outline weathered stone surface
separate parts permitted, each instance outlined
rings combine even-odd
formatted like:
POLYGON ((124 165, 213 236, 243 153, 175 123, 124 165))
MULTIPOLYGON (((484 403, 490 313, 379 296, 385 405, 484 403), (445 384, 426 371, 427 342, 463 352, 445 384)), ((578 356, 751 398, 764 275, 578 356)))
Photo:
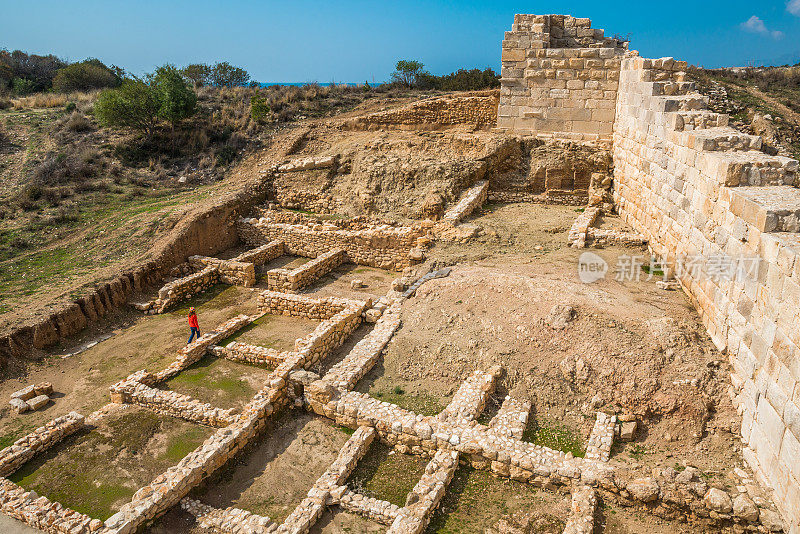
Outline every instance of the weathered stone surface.
POLYGON ((707 492, 703 498, 704 503, 706 504, 708 508, 714 511, 722 513, 730 513, 733 508, 731 499, 727 493, 717 488, 712 487, 707 492))
POLYGON ((653 501, 657 499, 659 495, 659 485, 653 478, 647 477, 645 478, 640 478, 632 481, 627 484, 626 489, 631 495, 634 498, 645 503, 653 501))

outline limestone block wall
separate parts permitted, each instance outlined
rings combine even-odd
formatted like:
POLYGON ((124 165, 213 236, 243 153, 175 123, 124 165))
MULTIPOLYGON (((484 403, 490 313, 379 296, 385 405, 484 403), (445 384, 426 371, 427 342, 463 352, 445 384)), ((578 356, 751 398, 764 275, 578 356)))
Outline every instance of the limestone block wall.
POLYGON ((614 39, 603 38, 603 30, 591 28, 591 20, 561 15, 516 15, 512 31, 506 32, 502 50, 501 90, 497 128, 543 137, 584 141, 610 141, 613 127, 620 60, 625 53, 625 47, 614 39))
POLYGON ((440 97, 436 97, 413 103, 403 107, 366 115, 345 121, 343 126, 349 129, 368 130, 381 129, 389 127, 403 129, 437 129, 462 124, 468 124, 480 128, 491 128, 496 124, 499 97, 497 91, 484 91, 475 94, 440 97))
POLYGON ((217 258, 196 255, 188 257, 188 262, 191 267, 198 271, 211 267, 216 268, 219 274, 219 281, 226 284, 235 285, 240 285, 246 287, 252 287, 255 283, 256 278, 255 273, 255 267, 253 263, 234 260, 224 260, 217 258))
POLYGON ((416 227, 395 227, 387 225, 378 225, 357 230, 343 229, 334 225, 273 223, 266 219, 240 218, 236 225, 242 240, 251 246, 258 246, 271 241, 278 240, 283 241, 289 254, 313 258, 332 249, 341 248, 345 250, 350 261, 361 265, 400 270, 415 262, 408 256, 417 244, 417 239, 427 233, 424 229, 416 227))
POLYGON ((211 264, 198 272, 171 282, 165 285, 160 289, 158 298, 154 302, 153 309, 160 313, 174 305, 190 298, 194 295, 205 291, 220 282, 220 270, 211 264))
POLYGON ((732 392, 743 418, 741 433, 745 443, 744 458, 774 491, 777 502, 792 532, 800 532, 800 344, 800 239, 794 219, 800 200, 797 160, 759 153, 760 140, 727 127, 727 117, 706 111, 705 98, 695 93, 684 78, 685 63, 669 58, 654 60, 632 57, 622 60, 613 144, 615 167, 615 199, 622 217, 648 240, 655 253, 669 259, 676 276, 696 306, 716 346, 727 350, 732 367, 732 392), (714 258, 732 259, 727 276, 720 276, 714 258), (701 258, 698 268, 681 267, 681 261, 701 258))
POLYGON ((339 248, 327 252, 318 256, 314 259, 294 269, 285 269, 281 268, 268 271, 268 289, 276 291, 296 291, 313 283, 318 279, 343 263, 348 259, 344 249, 339 248))

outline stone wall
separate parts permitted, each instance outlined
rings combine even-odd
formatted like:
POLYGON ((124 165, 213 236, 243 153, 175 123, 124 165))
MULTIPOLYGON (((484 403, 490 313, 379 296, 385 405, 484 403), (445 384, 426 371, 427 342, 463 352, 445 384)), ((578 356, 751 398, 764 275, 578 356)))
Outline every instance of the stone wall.
POLYGON ((158 297, 151 305, 150 309, 157 313, 161 313, 173 306, 209 289, 220 282, 220 271, 215 265, 208 265, 197 272, 182 278, 175 280, 164 285, 159 291, 158 297))
POLYGON ((242 240, 251 246, 256 246, 275 240, 284 241, 288 254, 313 258, 332 249, 341 248, 345 250, 350 261, 361 265, 400 270, 414 263, 412 249, 417 248, 417 239, 427 233, 424 229, 416 227, 396 227, 385 225, 378 225, 358 230, 343 229, 333 225, 325 225, 317 223, 305 224, 272 223, 265 219, 241 218, 237 222, 237 227, 242 240))
POLYGON ((368 130, 381 129, 389 127, 414 130, 427 129, 431 130, 463 124, 472 125, 477 128, 491 129, 496 124, 499 96, 497 91, 484 91, 475 94, 437 97, 413 103, 403 107, 366 115, 345 121, 343 126, 348 129, 368 130))
POLYGON ((70 412, 69 414, 56 418, 16 441, 11 445, 0 451, 0 476, 7 476, 15 471, 23 464, 40 452, 48 449, 66 437, 84 428, 84 417, 76 412, 70 412))
POLYGON ((800 198, 797 160, 759 153, 760 140, 727 127, 727 117, 705 110, 706 99, 693 91, 683 72, 686 64, 669 58, 655 60, 632 57, 622 60, 614 136, 615 198, 622 217, 648 240, 653 252, 668 259, 669 266, 696 306, 716 346, 727 350, 732 367, 732 393, 743 418, 742 429, 745 459, 775 492, 776 501, 795 532, 800 532, 800 347, 800 239, 795 221, 800 198), (694 257, 702 260, 697 269, 686 266, 694 257), (727 261, 721 274, 717 267, 720 261, 727 261))
POLYGON ((268 289, 275 291, 293 292, 312 284, 317 280, 346 261, 347 257, 344 249, 338 248, 319 255, 314 259, 294 269, 285 269, 281 268, 268 271, 268 289))
POLYGON ((195 255, 188 258, 189 265, 198 272, 210 267, 216 269, 219 274, 219 281, 226 284, 248 287, 255 285, 256 278, 255 271, 255 265, 250 262, 243 262, 235 260, 225 260, 217 258, 195 255))
POLYGON ((224 410, 173 391, 166 391, 150 387, 134 379, 127 379, 111 386, 111 396, 112 402, 123 404, 135 404, 149 409, 157 413, 212 427, 224 427, 233 423, 235 418, 233 409, 224 410))
POLYGON ((561 15, 516 15, 511 32, 506 32, 502 50, 501 93, 497 124, 498 128, 534 135, 538 137, 596 141, 611 141, 620 61, 626 49, 615 40, 603 38, 603 30, 592 29, 590 20, 561 15))

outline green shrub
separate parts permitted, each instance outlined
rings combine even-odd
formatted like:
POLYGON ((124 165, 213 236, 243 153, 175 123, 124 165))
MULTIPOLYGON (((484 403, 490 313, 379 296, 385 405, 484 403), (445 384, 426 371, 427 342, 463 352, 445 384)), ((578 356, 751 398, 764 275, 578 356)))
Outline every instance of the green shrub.
POLYGON ((260 123, 266 121, 271 112, 270 106, 265 98, 257 94, 256 94, 251 97, 250 105, 251 103, 251 118, 255 121, 260 123))
POLYGON ((24 96, 29 94, 35 91, 35 82, 31 80, 22 78, 14 78, 12 81, 12 91, 14 95, 19 96, 24 96))
POLYGON ((74 102, 68 102, 65 106, 65 110, 68 114, 69 113, 76 111, 77 107, 76 103, 74 102))
POLYGON ((216 160, 218 165, 222 166, 226 165, 230 163, 234 160, 236 156, 236 152, 235 148, 229 145, 224 145, 218 149, 216 156, 216 160))
POLYGON ((157 69, 150 82, 151 89, 159 103, 158 117, 174 125, 181 120, 191 116, 196 112, 197 95, 187 84, 179 71, 172 65, 165 65, 157 69))
POLYGON ((147 83, 139 79, 131 79, 125 81, 119 88, 106 90, 101 93, 94 105, 94 115, 103 126, 120 127, 130 127, 141 130, 147 138, 151 138, 158 122, 158 114, 161 106, 155 93, 147 83))
POLYGON ((53 90, 60 92, 86 91, 119 86, 121 81, 117 74, 100 61, 96 59, 87 59, 86 61, 71 64, 59 70, 53 79, 53 90))

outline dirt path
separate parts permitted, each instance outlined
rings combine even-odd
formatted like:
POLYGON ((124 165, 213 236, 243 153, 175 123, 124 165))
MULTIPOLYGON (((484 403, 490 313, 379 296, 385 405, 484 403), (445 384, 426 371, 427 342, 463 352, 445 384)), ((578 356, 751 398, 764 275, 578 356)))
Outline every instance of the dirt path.
POLYGON ((768 103, 778 109, 783 114, 785 118, 793 122, 796 126, 800 126, 800 113, 798 113, 793 110, 773 97, 763 92, 756 88, 749 86, 737 86, 752 95, 768 103))

